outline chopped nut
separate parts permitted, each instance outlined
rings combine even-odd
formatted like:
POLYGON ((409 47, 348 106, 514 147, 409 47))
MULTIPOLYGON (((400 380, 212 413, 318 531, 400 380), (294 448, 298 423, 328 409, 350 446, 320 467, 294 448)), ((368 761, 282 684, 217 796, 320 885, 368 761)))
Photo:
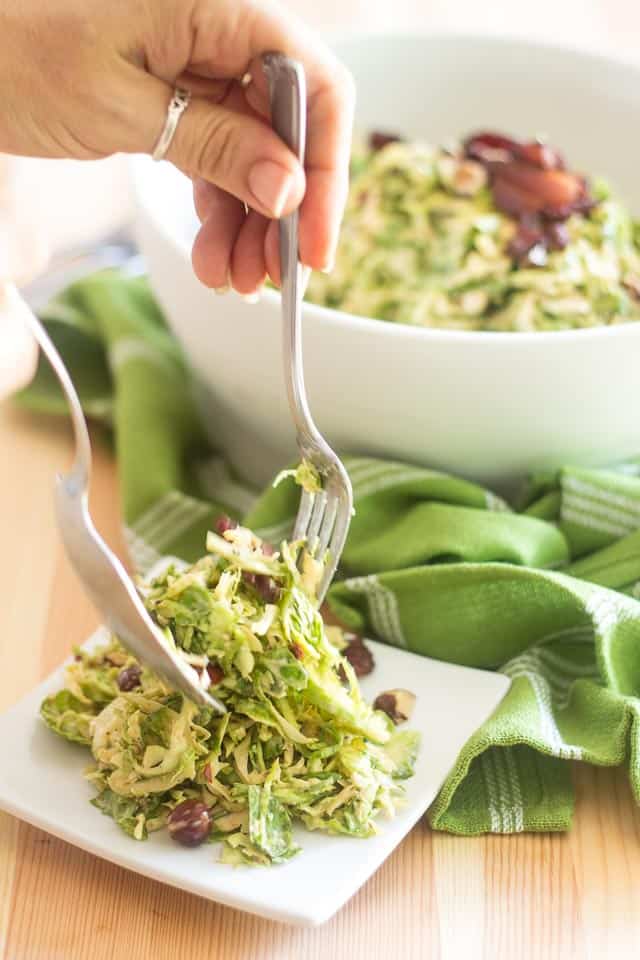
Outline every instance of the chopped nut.
POLYGON ((488 177, 486 169, 478 163, 471 160, 460 162, 455 173, 452 185, 454 192, 462 196, 475 196, 481 189, 487 185, 488 177))
MULTIPOLYGON (((124 666, 129 658, 128 654, 116 650, 114 651, 110 651, 104 658, 104 662, 112 666, 124 666)), ((81 660, 81 657, 77 658, 81 660)))
POLYGON ((211 828, 211 819, 209 810, 203 802, 194 799, 184 801, 176 806, 169 815, 167 820, 168 830, 171 837, 182 845, 190 847, 201 845, 208 836, 211 828))
POLYGON ((140 686, 141 682, 141 668, 135 664, 120 671, 117 677, 117 685, 122 692, 128 692, 140 686))
POLYGON ((462 295, 460 299, 460 306, 462 313, 468 316, 478 316, 484 313, 488 305, 489 299, 488 293, 484 290, 469 290, 462 295))
POLYGON ((437 159, 437 172, 442 184, 452 192, 461 196, 473 196, 488 183, 488 175, 486 169, 480 164, 472 160, 464 159, 444 154, 437 159))
POLYGON ((436 161, 436 168, 439 179, 445 186, 450 186, 454 177, 456 169, 460 161, 455 155, 445 154, 438 157, 436 161))
POLYGON ((373 705, 375 709, 385 712, 396 725, 409 719, 414 709, 416 698, 413 693, 405 689, 393 689, 382 693, 377 696, 373 705))
POLYGON ((259 547, 261 542, 252 531, 245 527, 239 526, 237 524, 228 528, 223 535, 226 540, 231 543, 237 548, 241 550, 247 550, 255 552, 259 547))
POLYGON ((211 685, 218 685, 224 678, 224 672, 218 664, 210 663, 207 667, 207 672, 211 685))

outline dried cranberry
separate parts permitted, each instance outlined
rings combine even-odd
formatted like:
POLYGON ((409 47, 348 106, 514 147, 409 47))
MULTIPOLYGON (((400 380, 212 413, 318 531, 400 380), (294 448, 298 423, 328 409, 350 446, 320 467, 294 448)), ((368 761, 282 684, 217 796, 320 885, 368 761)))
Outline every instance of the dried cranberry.
POLYGON ((544 244, 545 238, 541 224, 534 221, 533 223, 525 221, 520 223, 516 232, 509 243, 508 250, 509 255, 515 260, 519 262, 526 260, 527 256, 532 249, 539 244, 544 244))
POLYGON ((553 207, 544 211, 546 218, 553 220, 565 220, 574 213, 579 213, 585 215, 591 212, 597 204, 597 201, 591 196, 588 183, 584 178, 578 178, 581 186, 579 194, 573 202, 564 207, 553 207))
POLYGON ((588 182, 583 181, 583 192, 574 205, 574 212, 578 212, 584 214, 588 214, 596 207, 598 202, 590 193, 588 182))
POLYGON ((466 156, 483 164, 494 163, 502 163, 512 160, 516 155, 521 146, 517 141, 500 134, 489 132, 483 132, 470 136, 464 143, 464 151, 466 156))
POLYGON ((504 212, 518 217, 524 213, 542 213, 546 216, 551 216, 553 212, 568 209, 572 210, 576 202, 582 197, 583 185, 580 178, 561 170, 542 170, 520 162, 511 162, 503 165, 495 172, 492 184, 493 197, 497 207, 504 212))
POLYGON ((198 846, 208 837, 211 827, 211 819, 209 810, 203 802, 193 799, 184 801, 174 808, 169 815, 167 821, 169 833, 173 839, 185 846, 192 847, 198 846))
POLYGON ((221 515, 216 521, 215 526, 216 532, 221 536, 223 536, 225 532, 237 528, 238 524, 237 522, 226 515, 221 515))
POLYGON ((375 664, 373 655, 369 649, 365 644, 361 636, 355 636, 342 652, 344 657, 348 660, 357 676, 360 677, 370 674, 374 668, 375 664))
POLYGON ((518 145, 516 153, 517 159, 541 169, 564 169, 565 165, 564 160, 561 154, 553 148, 539 141, 533 141, 518 145))
POLYGON ((548 223, 545 228, 545 236, 548 248, 554 250, 562 250, 568 245, 570 238, 567 226, 564 222, 557 221, 548 223))
POLYGON ((212 685, 217 685, 223 680, 225 675, 223 670, 218 664, 210 663, 206 668, 208 676, 212 685))
POLYGON ((391 133, 378 131, 372 131, 369 136, 369 146, 372 151, 376 152, 382 149, 390 143, 401 142, 402 139, 399 135, 391 133))
POLYGON ((503 212, 516 218, 520 218, 522 214, 529 212, 531 213, 536 212, 536 208, 535 197, 533 203, 528 204, 526 196, 523 200, 522 191, 512 185, 509 181, 498 176, 494 176, 491 185, 491 190, 494 202, 497 208, 503 212))
POLYGON ((280 585, 272 578, 265 575, 259 575, 256 587, 263 599, 268 603, 274 603, 278 601, 280 596, 280 585))
POLYGON ((573 203, 562 206, 550 206, 543 208, 542 213, 547 220, 554 221, 566 221, 572 214, 577 213, 584 215, 588 215, 594 208, 597 204, 597 200, 590 196, 588 192, 585 188, 573 203))
POLYGON ((259 574, 244 572, 243 578, 247 584, 254 588, 261 598, 267 603, 276 603, 280 596, 280 586, 273 578, 265 574, 259 574))
MULTIPOLYGON (((469 137, 463 145, 466 156, 482 163, 488 171, 494 203, 499 210, 519 220, 529 214, 545 221, 562 222, 575 213, 588 214, 598 202, 591 196, 586 178, 566 171, 564 157, 554 148, 537 140, 523 143, 496 133, 484 132, 469 137)), ((520 228, 512 243, 511 254, 517 259, 527 256, 529 251, 539 248, 544 253, 547 248, 562 249, 568 243, 568 236, 564 230, 545 232, 542 238, 535 238, 528 224, 525 229, 520 228)))
POLYGON ((302 648, 295 641, 291 647, 291 651, 293 655, 297 660, 301 660, 304 654, 302 648))
POLYGON ((134 664, 120 671, 117 677, 117 685, 122 692, 128 692, 140 686, 141 680, 141 668, 134 664))

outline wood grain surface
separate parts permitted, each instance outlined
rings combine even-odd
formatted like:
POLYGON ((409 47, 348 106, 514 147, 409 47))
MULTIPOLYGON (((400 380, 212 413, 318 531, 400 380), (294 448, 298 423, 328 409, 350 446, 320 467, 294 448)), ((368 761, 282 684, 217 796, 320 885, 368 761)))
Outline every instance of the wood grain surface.
MULTIPOLYGON (((298 929, 253 918, 149 881, 98 859, 0 813, 0 960, 299 960, 435 960, 457 958, 491 960, 630 960, 640 955, 640 816, 622 772, 576 766, 577 815, 571 834, 462 839, 433 833, 421 822, 371 880, 333 920, 317 929, 298 929)), ((69 435, 63 424, 18 413, 0 404, 0 520, 3 540, 0 552, 0 711, 29 690, 95 627, 96 617, 77 585, 63 555, 52 515, 52 483, 55 470, 65 467, 70 457, 69 435)), ((95 470, 92 497, 97 522, 112 545, 121 550, 115 468, 107 450, 95 443, 95 470)))

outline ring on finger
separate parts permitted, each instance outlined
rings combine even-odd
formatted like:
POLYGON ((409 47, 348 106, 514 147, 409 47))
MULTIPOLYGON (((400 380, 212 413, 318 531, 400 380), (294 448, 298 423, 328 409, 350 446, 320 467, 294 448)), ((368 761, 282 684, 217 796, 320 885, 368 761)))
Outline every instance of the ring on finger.
POLYGON ((191 98, 191 92, 185 88, 179 87, 175 87, 173 94, 167 108, 164 126, 152 153, 152 160, 157 161, 163 160, 169 149, 179 122, 182 115, 189 105, 191 98))

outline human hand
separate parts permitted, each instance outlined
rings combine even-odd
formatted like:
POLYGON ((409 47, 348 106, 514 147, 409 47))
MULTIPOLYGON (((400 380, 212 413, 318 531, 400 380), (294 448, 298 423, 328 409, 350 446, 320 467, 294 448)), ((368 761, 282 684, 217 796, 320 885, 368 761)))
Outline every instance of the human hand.
POLYGON ((193 247, 193 264, 198 277, 208 286, 224 288, 230 284, 242 294, 252 294, 268 276, 280 282, 276 218, 300 206, 300 258, 311 269, 328 269, 332 265, 348 184, 348 165, 354 98, 352 78, 324 45, 292 15, 269 0, 110 0, 5 0, 0 9, 0 86, 4 93, 0 117, 0 150, 24 155, 92 159, 118 152, 152 152, 161 130, 175 85, 190 88, 194 98, 179 123, 167 157, 193 180, 195 206, 202 225, 193 247), (305 170, 268 125, 268 88, 261 66, 262 54, 276 49, 299 60, 305 68, 308 91, 308 128, 305 170), (239 81, 248 73, 253 78, 247 87, 239 81))

